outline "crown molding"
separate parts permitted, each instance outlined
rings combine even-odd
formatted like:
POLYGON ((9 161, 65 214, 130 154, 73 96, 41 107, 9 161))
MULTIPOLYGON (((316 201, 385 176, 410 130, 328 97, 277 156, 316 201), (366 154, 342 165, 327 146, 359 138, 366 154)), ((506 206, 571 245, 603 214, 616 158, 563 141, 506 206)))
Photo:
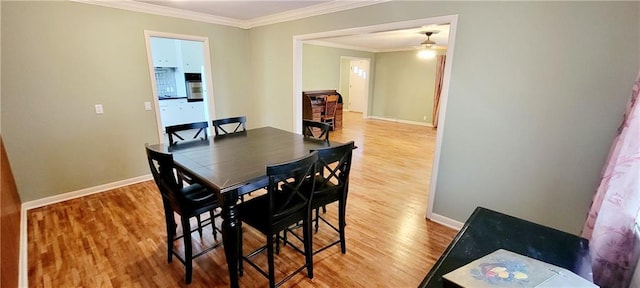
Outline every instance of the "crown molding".
POLYGON ((320 15, 368 6, 391 1, 393 0, 369 0, 341 1, 337 0, 307 7, 248 20, 242 20, 179 9, 163 6, 130 0, 120 0, 116 1, 104 0, 67 0, 73 2, 82 3, 132 11, 163 16, 172 17, 196 21, 235 27, 246 29, 289 21, 320 15))
POLYGON ((245 21, 232 18, 218 16, 168 7, 129 0, 110 1, 108 0, 69 0, 69 1, 119 9, 144 13, 162 16, 172 17, 196 21, 235 27, 246 29, 250 28, 249 24, 245 21))
POLYGON ((381 52, 376 49, 373 49, 365 47, 356 46, 340 44, 321 40, 310 40, 302 42, 305 44, 335 48, 353 50, 374 53, 381 52))
POLYGON ((250 28, 285 22, 315 16, 337 12, 388 2, 393 0, 356 0, 352 1, 334 0, 334 1, 322 3, 320 4, 270 15, 262 17, 255 18, 248 21, 250 28))

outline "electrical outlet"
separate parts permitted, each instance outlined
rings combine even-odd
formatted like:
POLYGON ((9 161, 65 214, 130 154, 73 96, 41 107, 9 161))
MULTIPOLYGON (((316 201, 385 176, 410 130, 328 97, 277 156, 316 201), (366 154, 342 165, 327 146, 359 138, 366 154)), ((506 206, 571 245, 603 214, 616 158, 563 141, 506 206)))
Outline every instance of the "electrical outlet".
POLYGON ((427 115, 423 116, 423 120, 427 120, 427 116, 425 116, 427 115))
POLYGON ((95 110, 96 114, 102 114, 104 113, 102 104, 96 104, 95 106, 95 110))
POLYGON ((144 102, 144 104, 145 110, 149 111, 152 110, 151 103, 149 102, 144 102))

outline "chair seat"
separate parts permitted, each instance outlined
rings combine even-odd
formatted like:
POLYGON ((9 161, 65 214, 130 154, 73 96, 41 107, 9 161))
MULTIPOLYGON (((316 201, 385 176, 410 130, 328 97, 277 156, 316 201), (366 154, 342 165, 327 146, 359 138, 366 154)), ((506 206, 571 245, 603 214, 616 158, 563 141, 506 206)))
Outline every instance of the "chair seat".
MULTIPOLYGON (((281 218, 274 218, 273 227, 269 223, 269 199, 268 195, 262 195, 242 203, 238 204, 239 215, 240 219, 261 232, 268 235, 273 231, 277 231, 282 230, 294 223, 296 223, 304 216, 302 212, 298 213, 293 213, 281 218)), ((275 197, 274 201, 278 207, 278 203, 282 203, 286 200, 279 197, 275 197)), ((304 206, 306 203, 300 203, 300 206, 304 206)))
POLYGON ((206 188, 199 184, 193 184, 185 187, 180 191, 185 194, 186 198, 193 201, 201 201, 211 197, 216 201, 215 195, 208 190, 206 188))
MULTIPOLYGON (((315 190, 313 198, 311 202, 311 208, 312 210, 339 200, 341 196, 340 187, 333 183, 325 180, 322 176, 316 174, 315 186, 315 190)), ((303 189, 310 189, 309 184, 303 184, 303 189)))

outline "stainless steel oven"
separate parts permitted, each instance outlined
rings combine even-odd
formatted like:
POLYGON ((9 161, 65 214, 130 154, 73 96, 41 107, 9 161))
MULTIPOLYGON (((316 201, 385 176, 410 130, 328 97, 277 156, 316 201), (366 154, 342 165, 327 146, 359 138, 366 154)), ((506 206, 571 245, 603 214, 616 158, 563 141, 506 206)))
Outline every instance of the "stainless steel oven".
POLYGON ((203 92, 204 94, 201 78, 201 73, 185 73, 185 77, 187 94, 187 100, 191 102, 196 101, 203 101, 203 92))

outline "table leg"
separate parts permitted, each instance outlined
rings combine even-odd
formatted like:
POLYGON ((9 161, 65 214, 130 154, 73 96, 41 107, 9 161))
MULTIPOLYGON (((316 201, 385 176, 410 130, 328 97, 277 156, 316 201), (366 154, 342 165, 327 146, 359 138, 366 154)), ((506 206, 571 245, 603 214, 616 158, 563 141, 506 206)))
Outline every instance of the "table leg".
POLYGON ((239 287, 238 281, 239 261, 241 250, 240 244, 241 230, 241 224, 238 218, 238 213, 236 205, 238 199, 237 192, 224 193, 224 199, 222 207, 222 215, 223 219, 222 228, 223 243, 229 272, 230 282, 230 287, 235 288, 239 287))

